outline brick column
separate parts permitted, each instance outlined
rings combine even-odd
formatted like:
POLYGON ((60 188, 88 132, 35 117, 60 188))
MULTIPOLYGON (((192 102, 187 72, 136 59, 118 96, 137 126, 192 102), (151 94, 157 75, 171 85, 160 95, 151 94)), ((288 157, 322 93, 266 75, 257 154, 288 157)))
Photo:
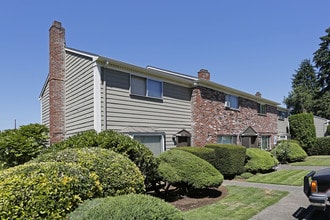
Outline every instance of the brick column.
POLYGON ((64 140, 65 134, 64 108, 65 103, 64 90, 65 68, 65 29, 62 27, 60 22, 54 21, 52 25, 49 30, 49 103, 50 110, 49 114, 50 126, 49 124, 50 135, 50 144, 55 143, 64 140))

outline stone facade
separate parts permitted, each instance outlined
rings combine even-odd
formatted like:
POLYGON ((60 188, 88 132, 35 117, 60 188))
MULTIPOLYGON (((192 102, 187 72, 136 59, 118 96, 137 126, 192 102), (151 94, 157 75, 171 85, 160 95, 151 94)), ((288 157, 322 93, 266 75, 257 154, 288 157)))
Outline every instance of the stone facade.
POLYGON ((217 143, 217 139, 219 135, 233 135, 237 136, 238 144, 240 144, 240 136, 247 128, 252 127, 258 134, 258 136, 265 135, 270 137, 270 144, 274 142, 274 137, 277 133, 277 107, 273 106, 267 105, 267 112, 265 116, 258 113, 258 102, 239 97, 238 96, 239 110, 229 109, 225 107, 225 98, 226 94, 220 91, 217 91, 203 87, 196 87, 193 91, 192 96, 193 138, 192 143, 196 146, 203 146, 208 143, 217 143))

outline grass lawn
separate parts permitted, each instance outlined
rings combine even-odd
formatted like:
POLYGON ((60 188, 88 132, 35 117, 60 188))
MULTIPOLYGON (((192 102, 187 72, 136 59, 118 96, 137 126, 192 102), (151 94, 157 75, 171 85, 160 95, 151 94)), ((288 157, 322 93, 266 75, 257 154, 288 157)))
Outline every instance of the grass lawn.
POLYGON ((326 156, 310 156, 305 159, 305 161, 301 162, 291 163, 292 166, 330 166, 330 156, 328 155, 324 155, 326 156))
POLYGON ((302 186, 303 184, 303 177, 311 171, 305 170, 279 170, 281 171, 276 171, 271 173, 263 174, 258 174, 246 180, 249 182, 267 183, 270 184, 288 185, 297 186, 302 186))
POLYGON ((206 206, 191 210, 183 213, 187 220, 201 220, 199 219, 208 220, 214 220, 218 219, 229 220, 235 219, 236 220, 246 220, 258 213, 265 208, 269 206, 278 202, 282 198, 288 194, 288 192, 282 191, 272 190, 268 190, 256 188, 233 186, 227 186, 228 190, 228 196, 221 200, 211 205, 206 206))

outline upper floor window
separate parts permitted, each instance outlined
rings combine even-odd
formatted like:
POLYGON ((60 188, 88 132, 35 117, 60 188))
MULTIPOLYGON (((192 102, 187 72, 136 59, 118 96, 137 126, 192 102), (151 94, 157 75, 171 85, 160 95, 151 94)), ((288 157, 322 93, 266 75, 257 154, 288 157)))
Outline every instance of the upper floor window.
POLYGON ((230 95, 226 95, 225 98, 225 107, 234 109, 238 109, 239 108, 238 103, 238 97, 236 96, 230 95))
POLYGON ((286 112, 282 111, 278 111, 278 119, 281 120, 285 120, 285 119, 287 116, 286 112))
POLYGON ((149 97, 156 98, 162 98, 163 94, 163 83, 160 81, 150 79, 142 77, 131 75, 131 94, 136 95, 149 97))
POLYGON ((266 105, 264 104, 258 104, 258 113, 264 115, 266 115, 267 111, 266 109, 266 105))

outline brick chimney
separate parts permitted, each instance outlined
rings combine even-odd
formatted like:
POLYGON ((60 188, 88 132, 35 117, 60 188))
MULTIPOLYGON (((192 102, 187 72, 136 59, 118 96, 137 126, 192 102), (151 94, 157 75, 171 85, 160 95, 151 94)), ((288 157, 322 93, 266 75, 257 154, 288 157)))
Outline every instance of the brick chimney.
POLYGON ((198 78, 201 79, 210 80, 210 75, 209 71, 205 69, 201 69, 198 73, 198 78))
POLYGON ((49 30, 49 109, 49 120, 50 142, 52 144, 64 140, 65 136, 64 108, 64 102, 65 104, 64 95, 64 90, 65 68, 65 30, 60 23, 62 22, 54 21, 52 25, 49 30))

